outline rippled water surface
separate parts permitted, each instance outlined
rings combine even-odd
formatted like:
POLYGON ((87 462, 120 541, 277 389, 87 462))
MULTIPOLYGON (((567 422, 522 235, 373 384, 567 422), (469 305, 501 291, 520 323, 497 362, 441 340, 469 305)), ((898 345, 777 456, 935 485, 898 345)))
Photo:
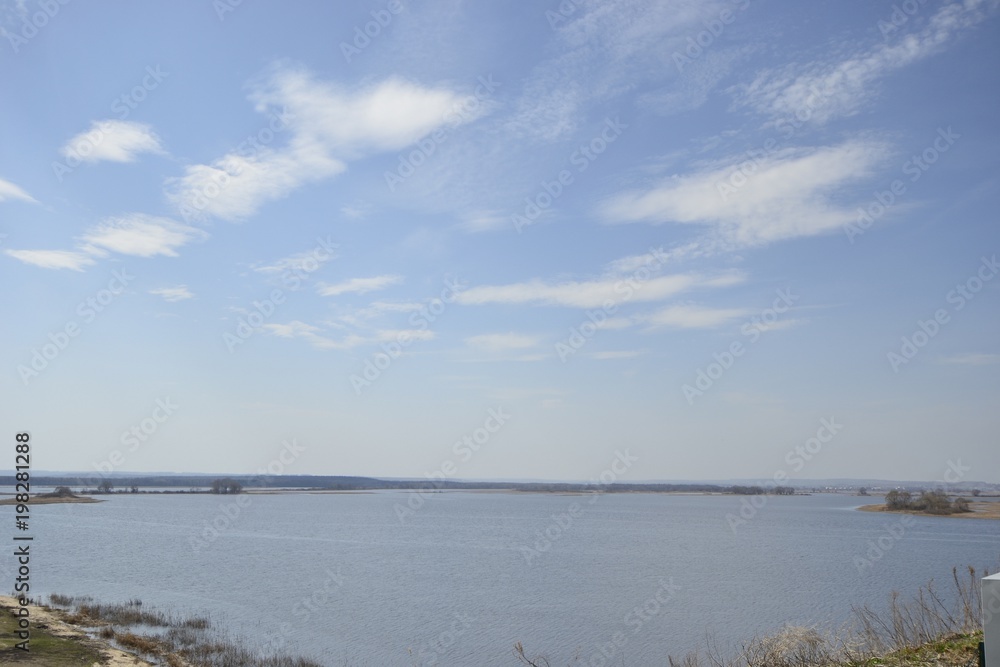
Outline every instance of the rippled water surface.
MULTIPOLYGON (((246 496, 250 503, 226 519, 222 508, 234 500, 206 495, 118 496, 99 504, 33 506, 32 592, 91 595, 104 602, 137 598, 165 609, 210 615, 217 625, 266 645, 285 636, 293 649, 326 665, 516 665, 511 646, 520 640, 532 654, 546 654, 554 665, 585 664, 619 632, 613 664, 655 665, 703 645, 707 632, 725 644, 785 624, 836 624, 848 618, 852 604, 882 604, 890 590, 910 591, 932 577, 944 582, 954 565, 996 566, 1000 557, 1000 521, 920 517, 901 527, 901 517, 853 511, 861 499, 843 496, 770 497, 749 521, 732 531, 726 514, 738 515, 742 500, 734 497, 633 494, 594 496, 486 493, 436 493, 401 521, 399 513, 409 497, 406 492, 246 496), (212 522, 224 528, 215 539, 195 546, 212 522), (882 555, 867 568, 857 559, 882 555), (883 549, 871 551, 881 536, 883 549)), ((13 583, 12 559, 6 555, 0 575, 13 583)))

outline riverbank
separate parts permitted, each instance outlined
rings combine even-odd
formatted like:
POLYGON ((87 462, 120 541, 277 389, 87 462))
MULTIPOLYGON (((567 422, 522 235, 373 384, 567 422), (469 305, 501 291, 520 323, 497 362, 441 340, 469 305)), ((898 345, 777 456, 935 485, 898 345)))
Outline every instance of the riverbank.
POLYGON ((152 667, 152 663, 142 660, 135 655, 111 646, 108 642, 89 636, 84 630, 68 621, 68 614, 64 611, 34 604, 28 605, 30 629, 29 652, 16 648, 16 644, 22 640, 14 634, 18 629, 18 620, 14 613, 20 606, 14 597, 0 596, 0 663, 28 667, 61 667, 73 665, 90 665, 98 663, 106 667, 152 667))
POLYGON ((936 514, 915 510, 890 510, 883 504, 861 506, 856 509, 860 511, 871 512, 881 512, 893 514, 910 514, 920 516, 927 516, 951 518, 982 519, 1000 519, 1000 502, 969 502, 970 511, 966 512, 946 514, 936 514))
POLYGON ((21 606, 16 598, 0 595, 0 665, 12 664, 33 667, 64 667, 90 665, 113 667, 217 667, 235 665, 242 667, 323 667, 318 663, 302 657, 269 653, 249 647, 247 641, 214 631, 208 618, 178 616, 146 607, 138 599, 119 604, 104 604, 87 597, 55 595, 50 596, 52 606, 32 602, 27 606, 30 631, 28 653, 17 647, 20 616, 15 615, 21 606))

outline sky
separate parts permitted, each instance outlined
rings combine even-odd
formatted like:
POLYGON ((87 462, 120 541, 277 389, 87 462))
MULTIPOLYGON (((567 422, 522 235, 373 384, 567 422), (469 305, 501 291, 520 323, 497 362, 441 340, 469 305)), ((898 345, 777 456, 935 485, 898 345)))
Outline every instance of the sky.
POLYGON ((3 438, 30 431, 36 470, 313 474, 465 479, 650 480, 869 478, 1000 482, 1000 265, 998 140, 1000 8, 994 0, 816 0, 571 0, 530 3, 441 0, 266 3, 233 1, 158 3, 5 0, 0 5, 0 269, 3 324, 0 363, 3 438))

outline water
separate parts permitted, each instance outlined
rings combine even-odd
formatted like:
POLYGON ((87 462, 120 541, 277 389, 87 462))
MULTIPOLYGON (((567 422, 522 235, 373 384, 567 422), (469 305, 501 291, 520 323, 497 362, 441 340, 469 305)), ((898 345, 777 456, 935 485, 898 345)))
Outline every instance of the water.
MULTIPOLYGON (((901 516, 853 511, 862 499, 843 496, 773 497, 734 533, 725 517, 740 512, 740 497, 624 494, 597 496, 502 493, 436 493, 401 522, 397 512, 411 496, 406 492, 241 496, 239 515, 228 519, 221 509, 235 499, 208 495, 116 496, 101 504, 33 506, 32 594, 91 595, 107 603, 135 598, 164 609, 210 616, 216 624, 261 644, 287 642, 288 650, 312 657, 325 665, 516 665, 511 646, 522 641, 530 654, 544 654, 556 665, 585 665, 619 633, 612 664, 666 665, 666 657, 703 647, 707 632, 726 645, 792 623, 831 626, 848 619, 852 604, 883 604, 890 590, 912 591, 932 577, 946 584, 952 565, 996 566, 1000 560, 1000 521, 920 517, 903 527, 901 516), (224 530, 196 551, 191 542, 213 521, 224 530), (879 554, 870 550, 881 535, 881 558, 860 569, 857 559, 879 554)), ((10 554, 0 561, 0 580, 14 581, 10 554)))

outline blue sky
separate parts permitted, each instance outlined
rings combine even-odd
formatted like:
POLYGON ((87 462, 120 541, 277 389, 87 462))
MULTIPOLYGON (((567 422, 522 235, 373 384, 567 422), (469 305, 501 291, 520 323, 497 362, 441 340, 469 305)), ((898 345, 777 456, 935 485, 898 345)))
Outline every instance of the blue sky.
POLYGON ((72 470, 257 472, 294 440, 300 453, 281 464, 285 472, 419 477, 438 470, 453 478, 595 479, 626 447, 636 461, 619 480, 845 476, 938 480, 958 461, 965 478, 1000 482, 997 234, 1000 16, 996 1, 812 2, 749 0, 621 0, 536 3, 443 1, 322 3, 44 3, 22 0, 0 4, 0 265, 5 319, 0 382, 4 432, 32 431, 38 469, 72 470))

